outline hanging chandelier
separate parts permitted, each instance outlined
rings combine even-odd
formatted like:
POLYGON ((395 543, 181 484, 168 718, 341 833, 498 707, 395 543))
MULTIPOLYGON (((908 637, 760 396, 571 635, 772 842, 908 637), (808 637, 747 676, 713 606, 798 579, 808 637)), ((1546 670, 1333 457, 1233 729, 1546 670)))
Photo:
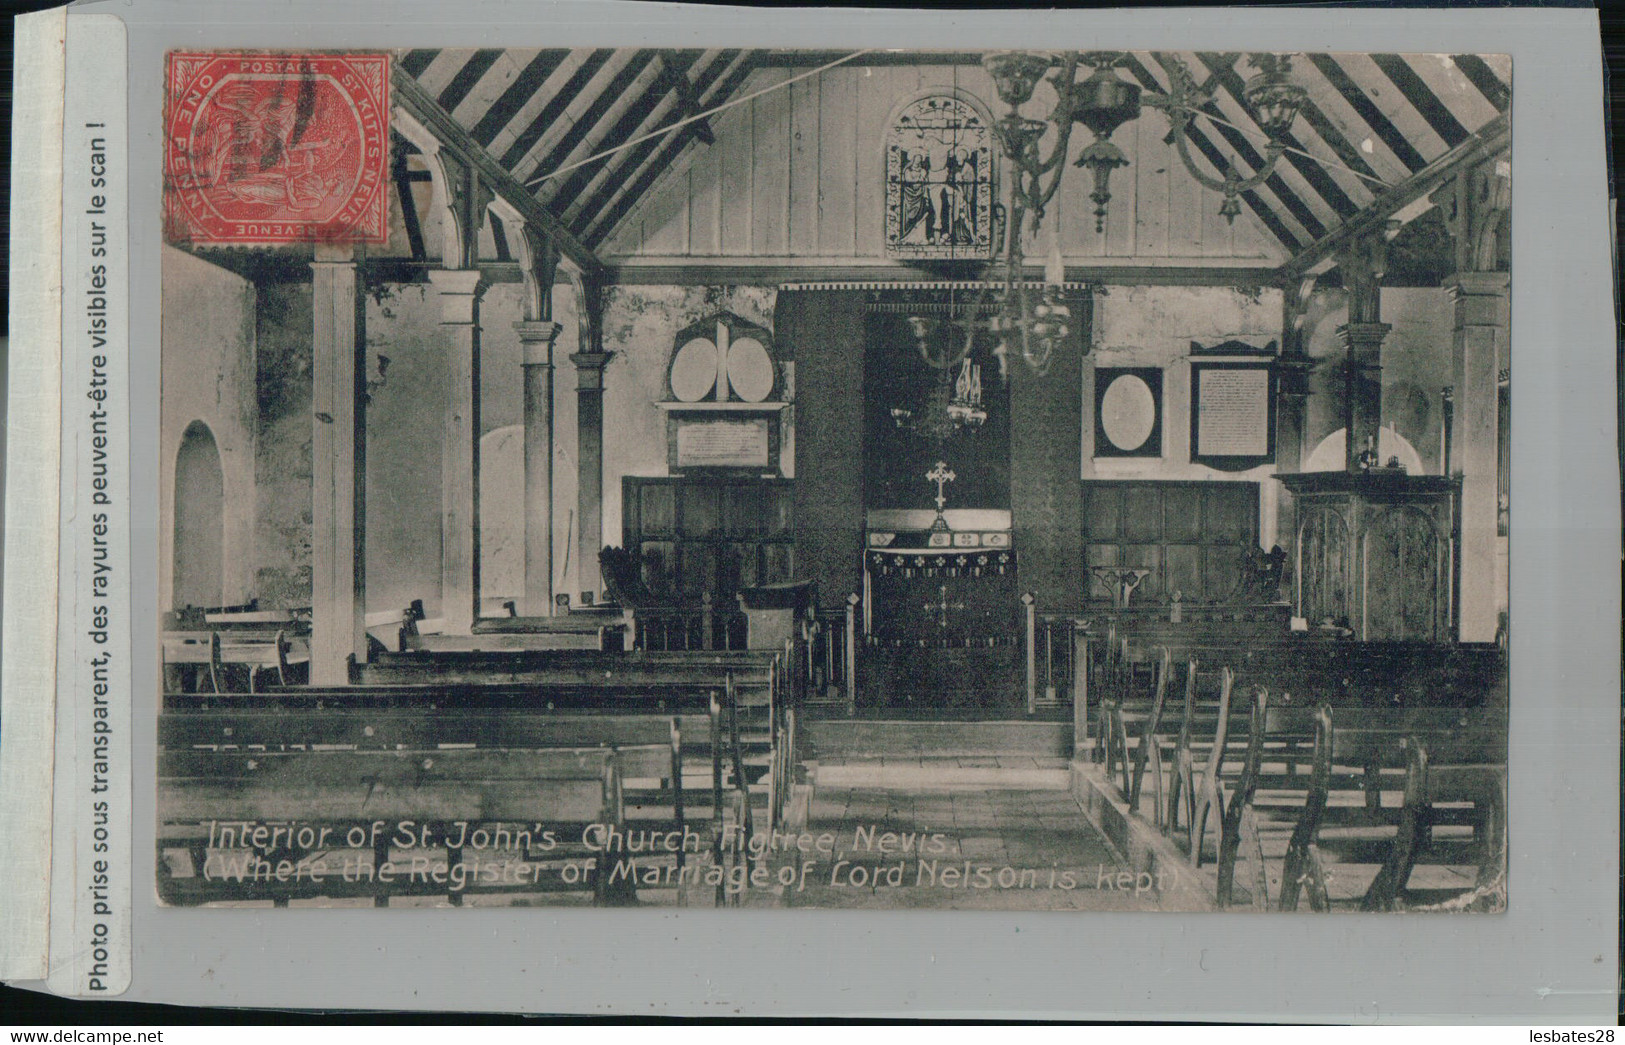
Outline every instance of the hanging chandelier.
POLYGON ((963 429, 977 429, 988 419, 983 398, 981 366, 972 359, 968 350, 955 351, 956 338, 941 336, 948 325, 928 315, 912 314, 906 317, 922 360, 939 375, 921 410, 892 408, 890 412, 896 426, 939 442, 963 429))
MULTIPOLYGON (((1219 211, 1232 223, 1241 210, 1240 197, 1269 179, 1286 149, 1290 128, 1307 100, 1307 91, 1290 80, 1290 56, 1264 53, 1249 55, 1249 62, 1259 73, 1242 86, 1241 100, 1267 137, 1262 164, 1245 177, 1228 161, 1216 177, 1200 170, 1189 150, 1191 124, 1211 101, 1219 82, 1218 72, 1199 85, 1184 62, 1172 55, 1163 60, 1172 84, 1169 93, 1151 91, 1121 78, 1117 70, 1130 58, 1127 51, 1065 52, 1004 51, 987 54, 982 61, 1008 111, 993 127, 1013 175, 1003 222, 1004 251, 995 265, 984 297, 991 297, 996 308, 988 326, 999 339, 994 351, 1002 375, 1008 376, 1008 356, 1017 352, 1034 371, 1044 374, 1056 349, 1071 334, 1070 311, 1063 298, 1064 270, 1057 236, 1051 229, 1051 247, 1041 288, 1030 286, 1024 274, 1023 237, 1037 234, 1064 175, 1074 123, 1087 127, 1094 139, 1080 151, 1073 165, 1091 171, 1096 232, 1102 232, 1110 203, 1110 173, 1129 164, 1128 156, 1110 140, 1119 127, 1139 117, 1145 105, 1164 111, 1171 125, 1170 136, 1185 168, 1198 183, 1225 196, 1219 211), (1040 81, 1049 83, 1056 100, 1046 120, 1025 117, 1020 109, 1032 100, 1040 81), (1041 140, 1053 127, 1055 134, 1048 156, 1042 155, 1041 140), (1079 80, 1080 65, 1091 71, 1079 80)), ((975 322, 968 323, 962 356, 972 351, 975 322)), ((1220 69, 1230 70, 1240 54, 1219 55, 1220 69)))
MULTIPOLYGON (((1006 51, 990 53, 981 60, 1009 111, 993 125, 1004 154, 1014 169, 1011 230, 1018 231, 1017 210, 1029 213, 1032 230, 1036 232, 1063 177, 1073 123, 1088 127, 1094 140, 1080 151, 1074 166, 1091 170, 1097 232, 1103 230, 1110 197, 1110 172, 1130 164, 1126 154, 1110 140, 1116 129, 1140 116, 1143 105, 1164 111, 1171 125, 1169 137, 1189 174, 1202 185, 1225 196, 1221 211, 1230 222, 1240 213, 1240 196, 1269 179, 1286 149, 1291 127, 1308 98, 1306 89, 1292 82, 1289 54, 1252 53, 1247 60, 1259 72, 1241 87, 1241 101, 1267 138, 1262 164, 1244 178, 1229 161, 1216 178, 1200 169, 1189 149, 1190 127, 1212 100, 1221 81, 1218 72, 1199 85, 1185 63, 1175 55, 1163 58, 1172 85, 1166 94, 1121 79, 1117 70, 1131 58, 1127 51, 1069 52, 1059 57, 1043 52, 1006 51), (1037 85, 1047 79, 1057 99, 1045 121, 1024 117, 1019 110, 1033 98, 1037 85), (1056 134, 1049 157, 1040 156, 1040 140, 1053 125, 1056 134), (1080 64, 1093 70, 1086 78, 1077 78, 1080 64)), ((1228 73, 1240 54, 1218 55, 1218 66, 1228 73)))

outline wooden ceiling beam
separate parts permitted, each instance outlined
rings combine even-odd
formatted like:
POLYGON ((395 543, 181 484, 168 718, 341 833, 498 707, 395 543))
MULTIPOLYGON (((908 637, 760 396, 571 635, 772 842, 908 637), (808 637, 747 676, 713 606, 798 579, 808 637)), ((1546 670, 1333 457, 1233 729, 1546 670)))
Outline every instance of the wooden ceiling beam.
POLYGON ((1356 240, 1386 233, 1391 218, 1410 207, 1414 216, 1426 209, 1413 207, 1455 174, 1506 149, 1510 143, 1509 118, 1503 113, 1459 145, 1400 184, 1386 191, 1360 213, 1297 253, 1281 267, 1282 279, 1288 285, 1312 271, 1333 265, 1338 257, 1356 240))
POLYGON ((392 76, 393 101, 430 131, 441 144, 472 168, 484 183, 523 217, 547 235, 556 245, 560 252, 587 275, 597 275, 605 268, 600 258, 571 232, 556 215, 544 206, 506 170, 406 72, 397 65, 392 76))

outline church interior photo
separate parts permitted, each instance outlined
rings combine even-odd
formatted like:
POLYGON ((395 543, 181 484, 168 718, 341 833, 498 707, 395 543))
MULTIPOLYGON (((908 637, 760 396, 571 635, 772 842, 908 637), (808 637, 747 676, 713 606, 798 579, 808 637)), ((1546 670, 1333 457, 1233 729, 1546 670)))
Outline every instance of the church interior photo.
POLYGON ((343 906, 611 904, 1085 910, 1499 910, 1504 907, 1509 515, 1510 59, 1472 54, 501 48, 389 51, 385 226, 375 240, 222 245, 175 236, 163 248, 159 570, 162 626, 158 887, 168 904, 343 906))

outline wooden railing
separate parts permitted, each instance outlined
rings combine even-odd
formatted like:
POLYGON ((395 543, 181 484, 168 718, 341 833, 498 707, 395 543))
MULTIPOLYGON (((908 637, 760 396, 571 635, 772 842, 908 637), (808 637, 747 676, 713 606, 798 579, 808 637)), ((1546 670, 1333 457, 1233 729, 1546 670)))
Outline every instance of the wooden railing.
POLYGON ((1025 692, 1027 714, 1033 714, 1041 708, 1059 708, 1076 702, 1078 652, 1075 635, 1079 625, 1074 615, 1039 611, 1035 595, 1026 592, 1021 598, 1022 608, 1025 692))
POLYGON ((858 635, 860 598, 856 593, 848 595, 841 609, 817 608, 807 626, 805 702, 814 705, 843 707, 849 716, 856 713, 856 656, 861 643, 858 635))

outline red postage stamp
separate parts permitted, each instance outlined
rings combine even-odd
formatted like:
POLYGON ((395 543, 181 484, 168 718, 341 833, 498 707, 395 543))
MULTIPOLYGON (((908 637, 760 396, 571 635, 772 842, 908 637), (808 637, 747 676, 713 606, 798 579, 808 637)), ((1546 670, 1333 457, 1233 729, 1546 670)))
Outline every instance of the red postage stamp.
POLYGON ((165 153, 166 238, 175 243, 268 245, 301 242, 382 243, 386 238, 389 105, 389 55, 352 53, 170 52, 166 72, 165 153))

